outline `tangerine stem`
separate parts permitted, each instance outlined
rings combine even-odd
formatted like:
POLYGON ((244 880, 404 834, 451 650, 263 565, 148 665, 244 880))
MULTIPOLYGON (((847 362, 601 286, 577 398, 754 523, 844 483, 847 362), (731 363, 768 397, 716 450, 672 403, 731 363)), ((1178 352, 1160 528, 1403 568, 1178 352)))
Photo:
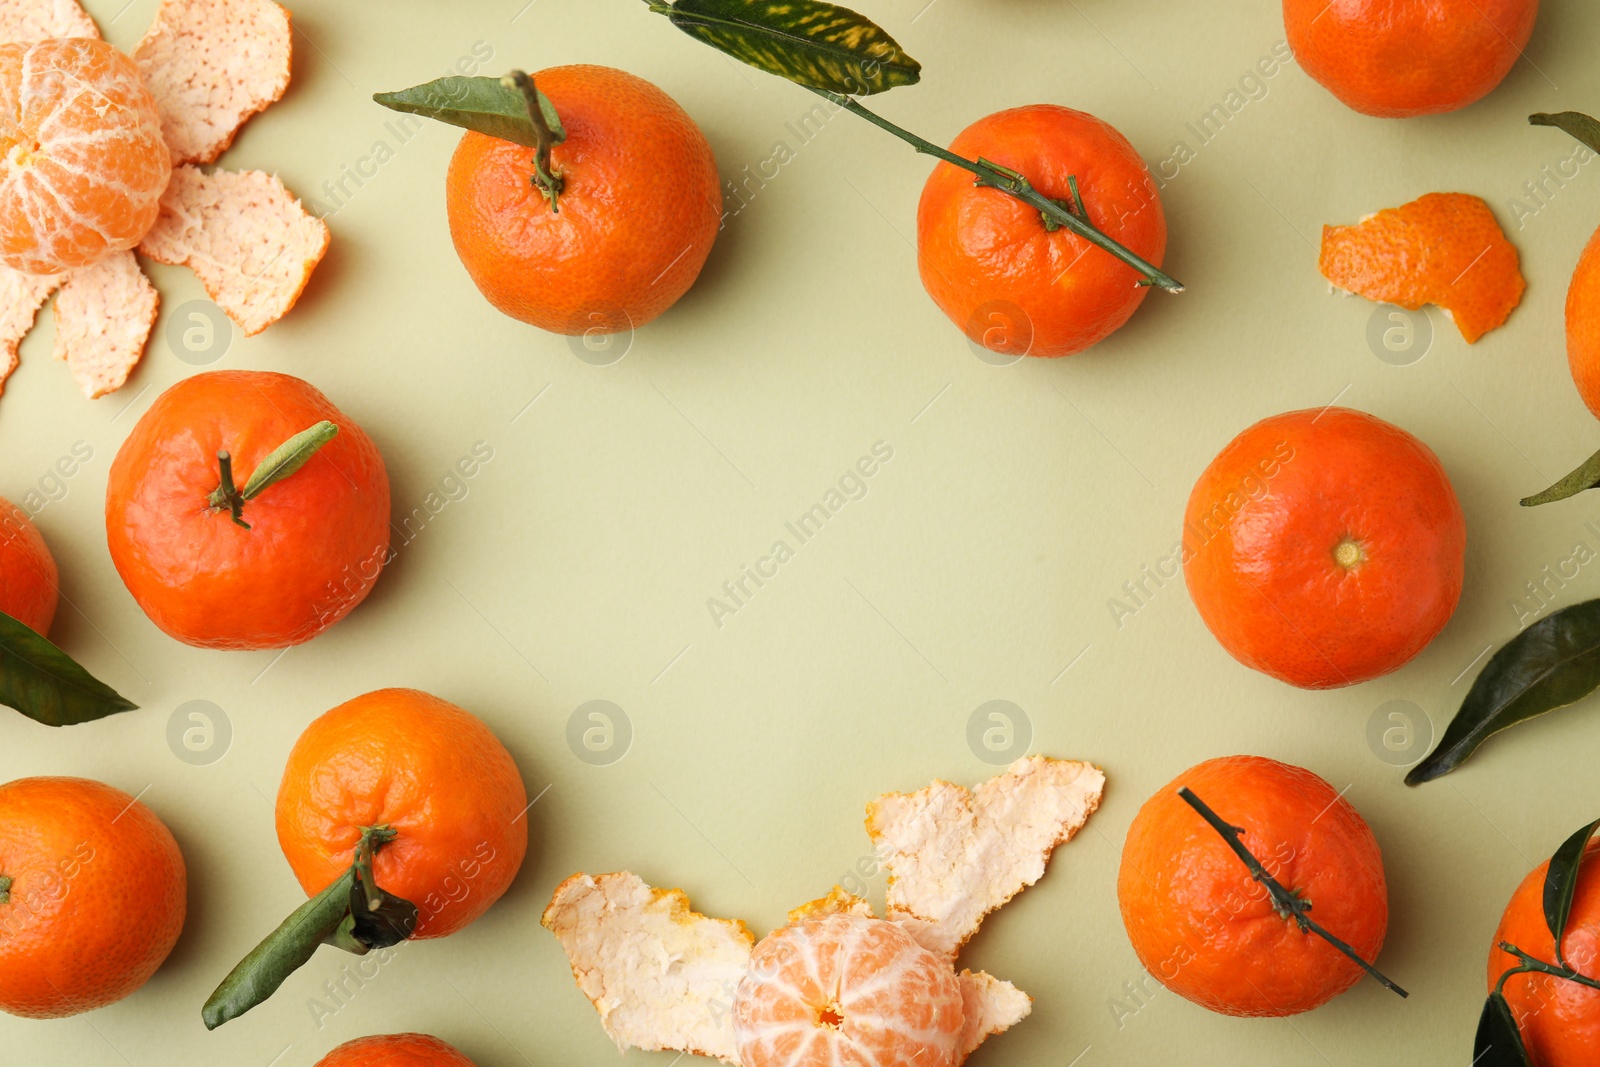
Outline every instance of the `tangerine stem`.
POLYGON ((554 133, 545 119, 533 78, 523 70, 512 70, 500 80, 504 87, 517 89, 523 96, 528 115, 536 133, 535 175, 534 180, 549 203, 553 213, 559 213, 558 199, 563 187, 562 178, 550 169, 551 152, 556 140, 554 133))
POLYGON ((207 496, 207 505, 213 508, 229 510, 234 523, 246 529, 252 528, 242 517, 243 497, 236 485, 233 474, 231 456, 227 450, 220 450, 217 455, 220 472, 219 486, 207 496))
POLYGON ((1052 220, 1132 267, 1142 275, 1139 285, 1152 285, 1174 293, 1185 291, 1183 285, 1135 253, 1096 228, 1085 215, 1081 218, 1038 192, 1026 177, 1015 171, 982 159, 970 160, 934 144, 904 129, 864 107, 851 97, 827 90, 806 86, 818 95, 893 134, 912 146, 919 153, 930 155, 975 174, 978 185, 996 189, 1038 209, 1047 221, 1052 220))
POLYGON ((1567 980, 1591 989, 1600 990, 1600 980, 1593 979, 1578 972, 1570 966, 1553 965, 1532 956, 1508 942, 1499 942, 1498 947, 1503 951, 1516 957, 1521 961, 1519 966, 1509 970, 1502 975, 1497 986, 1497 992, 1502 988, 1506 979, 1515 974, 1535 972, 1549 975, 1567 980))
POLYGON ((9 904, 9 891, 14 881, 8 876, 0 876, 0 904, 9 904))
POLYGON ((1312 905, 1277 881, 1239 838, 1245 829, 1228 824, 1187 787, 1180 787, 1177 794, 1196 811, 1224 840, 1250 871, 1251 877, 1266 888, 1275 909, 1280 916, 1293 919, 1301 930, 1314 933, 1352 960, 1383 985, 1403 998, 1408 997, 1407 991, 1386 977, 1357 953, 1354 948, 1319 925, 1307 915, 1312 905))

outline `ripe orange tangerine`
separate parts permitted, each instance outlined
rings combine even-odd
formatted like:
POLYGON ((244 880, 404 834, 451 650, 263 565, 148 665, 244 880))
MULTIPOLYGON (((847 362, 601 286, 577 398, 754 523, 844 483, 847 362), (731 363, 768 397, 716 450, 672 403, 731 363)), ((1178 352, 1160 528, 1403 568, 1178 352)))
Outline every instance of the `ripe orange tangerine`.
POLYGON ((795 922, 767 936, 755 947, 747 973, 736 993, 733 1014, 741 1067, 955 1067, 965 1012, 959 982, 949 962, 934 955, 892 922, 860 916, 836 914, 795 922))
POLYGON ((52 274, 93 264, 108 254, 134 247, 154 225, 171 172, 171 157, 162 134, 158 110, 133 60, 102 40, 71 38, 0 44, 0 263, 27 274, 52 274))
POLYGON ((475 1067, 472 1061, 444 1041, 428 1035, 413 1033, 403 1033, 359 1038, 338 1046, 317 1062, 316 1067, 475 1067))
POLYGON ((1569 368, 1580 395, 1591 412, 1600 418, 1600 230, 1596 230, 1583 251, 1571 279, 1565 306, 1566 332, 1569 368))
POLYGON ((58 605, 58 571, 54 559, 36 526, 21 508, 0 497, 0 610, 42 635, 47 635, 58 605))

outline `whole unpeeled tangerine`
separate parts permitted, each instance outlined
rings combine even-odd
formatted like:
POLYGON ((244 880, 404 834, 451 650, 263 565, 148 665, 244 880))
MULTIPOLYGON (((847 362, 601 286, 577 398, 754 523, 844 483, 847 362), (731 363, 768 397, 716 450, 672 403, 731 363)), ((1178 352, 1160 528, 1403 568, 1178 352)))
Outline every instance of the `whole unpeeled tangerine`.
POLYGON ((1166 987, 1209 1010, 1232 1016, 1286 1016, 1317 1008, 1361 980, 1363 969, 1316 934, 1300 930, 1292 915, 1279 915, 1266 891, 1222 837, 1177 792, 1186 786, 1225 822, 1242 829, 1242 843, 1283 887, 1311 905, 1310 917, 1372 963, 1386 938, 1388 911, 1386 882, 1379 848, 1365 821, 1331 785, 1308 770, 1255 755, 1212 759, 1186 771, 1151 797, 1133 819, 1123 851, 1116 889, 1125 929, 1144 968, 1166 987))
POLYGON ((1185 581, 1202 619, 1224 648, 1243 664, 1300 687, 1318 689, 1351 685, 1395 670, 1421 651, 1447 623, 1458 601, 1463 584, 1466 536, 1461 506, 1436 455, 1416 437, 1369 414, 1331 407, 1286 413, 1260 421, 1230 442, 1200 476, 1188 501, 1182 538, 1185 581))
POLYGON ((1597 230, 1583 250, 1571 280, 1565 305, 1566 333, 1569 367, 1579 394, 1591 412, 1600 418, 1600 230, 1597 230))
POLYGON ((593 65, 571 65, 540 71, 532 77, 559 115, 567 137, 551 151, 551 168, 562 184, 555 209, 534 182, 534 149, 472 131, 463 136, 448 167, 446 192, 449 226, 458 256, 484 296, 505 314, 552 332, 573 334, 625 332, 653 320, 679 299, 697 279, 721 224, 721 188, 712 149, 699 128, 675 101, 655 85, 624 71, 593 65))
POLYGON ((23 509, 0 497, 0 611, 15 618, 41 635, 47 635, 58 605, 58 572, 56 564, 37 527, 23 509))
POLYGON ((402 1033, 358 1038, 338 1046, 317 1062, 316 1067, 475 1067, 472 1061, 446 1042, 428 1035, 413 1033, 402 1033))

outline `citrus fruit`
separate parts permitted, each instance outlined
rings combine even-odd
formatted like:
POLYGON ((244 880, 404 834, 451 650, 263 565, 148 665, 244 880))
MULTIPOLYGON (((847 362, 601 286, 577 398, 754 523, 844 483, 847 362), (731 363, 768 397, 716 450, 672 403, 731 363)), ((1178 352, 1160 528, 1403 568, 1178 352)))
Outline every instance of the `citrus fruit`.
POLYGON ((186 915, 186 872, 183 858, 171 833, 149 808, 122 791, 92 780, 37 776, 0 785, 0 1010, 32 1018, 57 1018, 96 1009, 124 998, 142 986, 163 963, 180 935, 186 915))
POLYGON ((1591 412, 1600 418, 1600 230, 1597 230, 1583 250, 1570 283, 1566 303, 1566 332, 1569 366, 1579 393, 1591 412))
POLYGON ((373 857, 373 876, 378 887, 419 907, 413 938, 442 937, 472 923, 506 891, 522 863, 527 847, 526 792, 513 758, 484 723, 466 711, 437 697, 411 689, 385 689, 360 696, 326 712, 307 727, 291 751, 277 797, 276 826, 280 845, 307 896, 318 894, 350 868, 363 828, 387 826, 396 833, 373 857))
MULTIPOLYGON (((1053 357, 1074 354, 1102 340, 1125 323, 1146 296, 1139 272, 1003 191, 975 185, 972 173, 941 161, 925 183, 917 213, 918 264, 923 285, 936 304, 975 343, 1002 354, 1053 357)), ((1166 248, 1166 224, 1158 193, 1142 159, 1120 132, 1093 116, 1057 105, 1032 105, 994 113, 966 128, 949 147, 954 154, 987 160, 1023 174, 1041 194, 1063 206, 1074 203, 1069 178, 1075 178, 1089 220, 1097 229, 1159 268, 1166 248)))
POLYGON ((156 106, 132 60, 107 43, 86 37, 0 44, 0 263, 27 274, 52 274, 89 265, 113 252, 132 248, 153 227, 172 164, 156 106))
MULTIPOLYGON (((1545 974, 1527 973, 1510 977, 1502 988, 1534 1067, 1587 1067, 1600 1061, 1600 993, 1572 981, 1545 974)), ((1492 941, 1488 960, 1488 989, 1493 990, 1505 972, 1521 962, 1498 947, 1503 941, 1545 962, 1555 963, 1557 955, 1544 910, 1544 887, 1549 861, 1535 868, 1517 888, 1507 906, 1492 941)), ((1585 851, 1562 944, 1562 955, 1567 964, 1586 977, 1600 979, 1600 854, 1600 841, 1591 841, 1585 851)))
POLYGON ((54 559, 36 526, 23 509, 0 497, 0 611, 12 616, 41 635, 47 635, 58 605, 58 572, 54 559))
POLYGON ((145 613, 166 633, 195 646, 229 649, 282 648, 309 640, 342 618, 367 595, 388 555, 390 493, 384 462, 367 434, 307 382, 285 374, 251 371, 217 371, 195 375, 169 388, 144 414, 114 459, 107 487, 106 516, 110 554, 119 574, 145 613), (242 504, 242 526, 212 500, 222 481, 218 452, 229 453, 231 470, 241 485, 284 442, 325 420, 336 424, 339 432, 298 469, 242 504))
POLYGON ((451 236, 460 259, 484 296, 505 314, 547 330, 568 334, 621 332, 644 325, 676 302, 696 280, 721 224, 721 190, 712 150, 698 127, 677 103, 655 85, 624 71, 593 65, 571 65, 540 71, 532 79, 559 114, 567 138, 552 150, 551 165, 561 187, 554 206, 533 180, 535 150, 471 130, 463 136, 448 167, 446 197, 451 236))
POLYGON ((1508 73, 1529 41, 1538 11, 1538 0, 1283 0, 1286 34, 1298 63, 1318 82, 1355 111, 1381 117, 1405 117, 1449 112, 1471 104, 1493 90, 1508 73))
POLYGON ((744 1067, 828 1067, 871 1064, 875 1067, 955 1067, 965 1012, 960 986, 951 965, 924 948, 894 923, 855 915, 835 914, 793 922, 769 935, 756 946, 734 1001, 733 1014, 740 1064, 744 1067))
POLYGON ((1230 442, 1200 476, 1189 498, 1182 537, 1185 581, 1201 617, 1226 650, 1245 665, 1302 688, 1332 688, 1364 681, 1397 669, 1424 648, 1447 623, 1459 599, 1464 575, 1465 529, 1460 504, 1434 452, 1406 431, 1360 411, 1330 407, 1285 413, 1260 421, 1230 442))
POLYGON ((1125 928, 1142 965, 1166 987, 1209 1010, 1232 1016, 1286 1016, 1314 1009, 1355 984, 1365 972, 1318 935, 1300 929, 1291 914, 1279 914, 1267 892, 1221 835, 1177 794, 1185 786, 1227 823, 1242 828, 1241 842, 1283 887, 1311 905, 1313 919, 1371 963, 1383 945, 1388 915, 1386 883, 1379 847, 1363 818, 1326 781, 1307 770, 1255 755, 1212 759, 1187 770, 1144 803, 1129 829, 1118 877, 1118 899, 1125 928))
POLYGON ((316 1067, 475 1067, 472 1061, 447 1043, 427 1035, 412 1033, 361 1037, 338 1046, 317 1062, 316 1067))
POLYGON ((1430 302, 1445 309, 1469 345, 1506 321, 1527 287, 1520 271, 1518 251, 1506 238, 1487 204, 1479 197, 1457 193, 1430 193, 1398 208, 1382 210, 1353 226, 1324 226, 1318 268, 1333 285, 1376 301, 1391 303, 1415 310, 1430 302))

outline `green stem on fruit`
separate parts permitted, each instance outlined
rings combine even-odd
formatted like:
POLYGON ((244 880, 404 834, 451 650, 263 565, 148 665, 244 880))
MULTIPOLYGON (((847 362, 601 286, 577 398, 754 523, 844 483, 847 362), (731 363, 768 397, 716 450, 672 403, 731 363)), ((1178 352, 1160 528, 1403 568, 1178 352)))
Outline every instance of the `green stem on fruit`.
POLYGON ((911 145, 919 153, 930 155, 975 174, 976 185, 997 189, 1039 210, 1048 228, 1066 228, 1127 264, 1142 275, 1138 285, 1158 287, 1173 293, 1185 291, 1183 285, 1101 231, 1090 222, 1079 195, 1075 176, 1069 179, 1078 213, 1038 192, 1027 178, 1018 172, 984 159, 970 160, 925 140, 867 109, 851 97, 830 91, 808 87, 814 92, 838 106, 874 124, 911 145))
POLYGON ((383 899, 373 874, 372 862, 375 852, 396 837, 398 832, 386 825, 362 828, 362 836, 355 849, 352 865, 357 883, 364 893, 368 910, 376 912, 383 906, 383 899))
POLYGON ((1518 966, 1509 969, 1502 974, 1496 985, 1495 992, 1502 993, 1507 980, 1514 975, 1526 973, 1540 973, 1567 980, 1591 989, 1600 990, 1600 981, 1581 974, 1569 965, 1564 966, 1551 964, 1536 958, 1507 942, 1499 942, 1498 947, 1503 951, 1516 957, 1521 961, 1518 966))
POLYGON ((217 455, 220 472, 219 486, 206 497, 208 506, 217 510, 225 509, 229 510, 233 522, 245 529, 251 529, 250 524, 244 521, 242 514, 243 498, 234 481, 231 456, 227 450, 220 450, 217 455))
POLYGON ((14 881, 8 876, 0 876, 0 905, 9 904, 9 891, 14 881))
POLYGON ((329 420, 324 420, 296 434, 266 456, 253 472, 242 490, 235 483, 230 452, 223 450, 217 453, 220 477, 218 486, 206 498, 208 507, 219 510, 228 509, 234 523, 246 529, 252 528, 242 517, 243 505, 267 489, 295 473, 308 462, 315 453, 338 434, 338 426, 329 420))
POLYGON ((1403 998, 1410 994, 1385 976, 1356 952, 1354 948, 1325 929, 1310 918, 1311 902, 1302 898, 1299 892, 1287 889, 1271 875, 1257 857, 1242 843, 1241 836, 1245 831, 1226 822, 1187 787, 1181 787, 1177 794, 1217 832, 1248 869, 1253 879, 1264 886, 1278 915, 1294 921, 1301 931, 1314 933, 1353 961, 1384 986, 1403 998))
POLYGON ((507 88, 520 91, 524 99, 530 121, 535 129, 538 143, 536 149, 534 183, 548 202, 553 213, 559 213, 558 200, 564 185, 563 177, 551 169, 551 151, 557 139, 543 112, 533 78, 523 70, 513 70, 501 79, 501 84, 507 88))

